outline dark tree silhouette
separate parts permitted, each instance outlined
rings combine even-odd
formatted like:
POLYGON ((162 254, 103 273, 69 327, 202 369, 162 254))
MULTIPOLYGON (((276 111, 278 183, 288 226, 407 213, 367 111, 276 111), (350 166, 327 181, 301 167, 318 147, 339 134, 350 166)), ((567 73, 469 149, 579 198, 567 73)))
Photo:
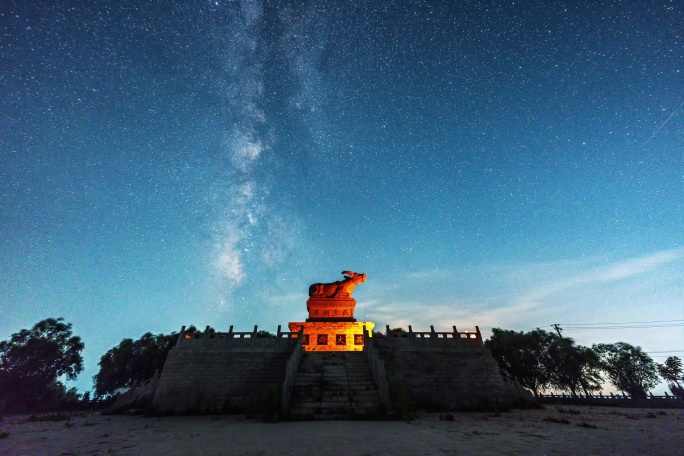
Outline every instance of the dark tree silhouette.
POLYGON ((67 390, 60 381, 60 377, 72 381, 83 369, 83 359, 81 355, 84 346, 79 336, 72 336, 71 323, 64 323, 62 318, 50 318, 39 322, 30 330, 23 329, 19 332, 12 335, 9 340, 0 342, 0 399, 4 398, 7 409, 20 409, 28 406, 41 407, 50 399, 56 396, 63 396, 67 390))
POLYGON ((601 389, 600 365, 598 355, 590 348, 576 345, 573 339, 551 335, 550 343, 543 361, 548 373, 550 385, 562 390, 569 390, 573 397, 577 397, 577 392, 581 389, 587 395, 601 389))
POLYGON ((684 398, 684 389, 679 381, 684 382, 684 378, 683 375, 684 371, 681 359, 674 356, 669 356, 663 364, 658 364, 658 371, 662 378, 666 380, 671 391, 676 397, 684 398))
POLYGON ((491 337, 485 341, 485 346, 491 350, 493 356, 502 372, 519 382, 522 386, 531 390, 536 396, 539 391, 549 385, 551 381, 547 365, 548 348, 554 337, 551 333, 538 329, 526 333, 493 328, 491 337))
MULTIPOLYGON (((154 335, 148 332, 139 339, 135 341, 131 339, 123 339, 118 346, 112 348, 103 355, 98 363, 100 370, 93 378, 94 382, 95 396, 101 399, 115 394, 118 389, 132 386, 134 382, 146 380, 152 377, 157 369, 161 371, 169 350, 176 344, 178 333, 154 335)), ((189 334, 193 334, 197 331, 193 326, 185 330, 189 334)))
POLYGON ((397 328, 390 328, 389 332, 396 333, 406 333, 406 332, 403 328, 399 327, 395 327, 397 328))
POLYGON ((640 348, 623 342, 612 344, 594 344, 593 348, 599 356, 602 369, 607 375, 611 383, 619 390, 630 395, 634 398, 646 398, 649 390, 657 385, 659 378, 657 371, 657 366, 653 359, 640 348))

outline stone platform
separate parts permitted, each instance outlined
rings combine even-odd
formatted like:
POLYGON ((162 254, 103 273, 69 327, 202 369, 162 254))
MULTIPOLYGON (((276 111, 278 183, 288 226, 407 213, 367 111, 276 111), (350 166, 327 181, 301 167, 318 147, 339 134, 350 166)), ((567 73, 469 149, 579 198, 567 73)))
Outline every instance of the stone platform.
POLYGON ((305 351, 363 351, 364 341, 364 326, 370 335, 376 323, 372 322, 340 321, 329 321, 319 321, 291 322, 287 324, 292 333, 296 333, 303 332, 302 339, 302 345, 305 351))

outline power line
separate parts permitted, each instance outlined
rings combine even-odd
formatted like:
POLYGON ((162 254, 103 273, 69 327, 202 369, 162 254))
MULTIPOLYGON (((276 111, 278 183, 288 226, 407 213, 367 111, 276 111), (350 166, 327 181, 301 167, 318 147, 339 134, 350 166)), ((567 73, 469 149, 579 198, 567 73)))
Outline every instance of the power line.
MULTIPOLYGON (((598 325, 612 325, 635 324, 640 324, 661 323, 665 323, 684 322, 684 320, 661 320, 657 321, 644 321, 622 322, 614 322, 592 323, 577 324, 561 323, 557 323, 567 326, 575 326, 579 325, 583 326, 598 325)), ((547 326, 552 326, 551 324, 547 326)))
POLYGON ((621 322, 586 323, 578 324, 567 323, 563 324, 568 330, 580 330, 599 329, 603 330, 618 329, 637 329, 660 328, 664 328, 684 326, 684 320, 658 320, 656 321, 643 321, 621 322))
POLYGON ((660 328, 671 328, 680 327, 684 326, 684 322, 680 324, 670 324, 650 325, 612 326, 580 326, 568 327, 565 329, 572 330, 599 330, 622 329, 637 329, 660 328))
POLYGON ((521 330, 522 332, 527 331, 529 331, 543 328, 550 327, 554 327, 554 325, 546 325, 542 326, 537 326, 533 328, 530 328, 521 330))
POLYGON ((540 326, 524 329, 521 331, 529 331, 544 328, 553 328, 557 331, 563 328, 558 328, 562 325, 565 329, 574 330, 601 329, 639 329, 675 327, 684 326, 684 320, 660 320, 656 321, 651 321, 613 322, 591 323, 576 324, 568 323, 558 323, 540 326))

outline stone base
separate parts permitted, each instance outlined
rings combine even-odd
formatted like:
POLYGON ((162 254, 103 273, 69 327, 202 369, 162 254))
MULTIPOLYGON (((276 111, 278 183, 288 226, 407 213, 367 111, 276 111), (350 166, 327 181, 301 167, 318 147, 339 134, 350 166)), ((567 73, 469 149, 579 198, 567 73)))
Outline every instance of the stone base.
POLYGON ((291 332, 299 332, 303 327, 303 346, 306 351, 362 351, 364 344, 363 328, 365 327, 370 335, 374 328, 374 322, 358 322, 329 321, 325 322, 293 322, 287 323, 291 332))
POLYGON ((307 301, 307 308, 310 320, 322 319, 336 319, 341 318, 354 320, 355 299, 347 297, 324 298, 326 297, 312 296, 307 301))

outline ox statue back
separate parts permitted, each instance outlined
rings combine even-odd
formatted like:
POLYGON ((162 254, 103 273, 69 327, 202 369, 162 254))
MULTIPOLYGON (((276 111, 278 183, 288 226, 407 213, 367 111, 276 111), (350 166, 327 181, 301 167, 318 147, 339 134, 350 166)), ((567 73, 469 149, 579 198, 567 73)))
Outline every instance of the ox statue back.
POLYGON ((312 297, 338 298, 345 297, 351 297, 353 291, 357 284, 366 281, 366 273, 361 274, 350 271, 344 271, 341 273, 345 276, 344 280, 331 283, 318 283, 312 284, 309 288, 309 296, 312 297))

